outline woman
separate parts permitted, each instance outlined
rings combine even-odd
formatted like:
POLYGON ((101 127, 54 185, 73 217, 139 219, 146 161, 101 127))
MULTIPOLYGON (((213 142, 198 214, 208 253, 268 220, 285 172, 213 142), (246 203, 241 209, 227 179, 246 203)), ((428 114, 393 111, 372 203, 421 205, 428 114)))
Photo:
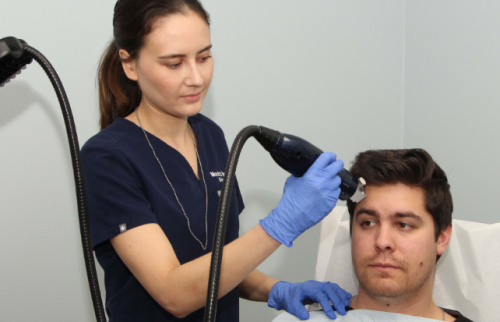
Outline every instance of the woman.
MULTIPOLYGON (((208 15, 197 0, 118 0, 113 21, 115 38, 104 55, 99 68, 100 122, 102 131, 88 141, 82 150, 93 245, 98 261, 105 271, 106 307, 110 321, 202 321, 207 290, 211 243, 228 150, 221 129, 213 122, 199 113, 212 78, 213 66, 208 15)), ((306 299, 320 302, 331 317, 335 316, 330 301, 342 315, 351 296, 334 284, 313 282, 295 284, 278 281, 254 269, 283 243, 290 246, 293 239, 322 219, 334 206, 340 193, 338 173, 344 166, 332 153, 324 153, 302 178, 289 177, 284 194, 278 206, 259 224, 238 238, 238 215, 244 208, 237 182, 233 191, 222 265, 217 316, 217 321, 238 321, 239 296, 256 301, 269 301, 270 306, 307 318, 308 314, 301 302, 306 299)))

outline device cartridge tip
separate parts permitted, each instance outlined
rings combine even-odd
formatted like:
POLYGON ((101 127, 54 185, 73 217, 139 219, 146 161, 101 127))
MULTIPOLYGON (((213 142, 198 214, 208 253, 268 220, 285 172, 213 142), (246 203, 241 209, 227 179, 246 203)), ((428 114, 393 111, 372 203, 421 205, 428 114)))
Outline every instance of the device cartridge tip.
POLYGON ((366 181, 362 178, 358 178, 358 185, 355 193, 352 195, 350 199, 354 202, 359 202, 365 198, 366 196, 365 191, 366 181))

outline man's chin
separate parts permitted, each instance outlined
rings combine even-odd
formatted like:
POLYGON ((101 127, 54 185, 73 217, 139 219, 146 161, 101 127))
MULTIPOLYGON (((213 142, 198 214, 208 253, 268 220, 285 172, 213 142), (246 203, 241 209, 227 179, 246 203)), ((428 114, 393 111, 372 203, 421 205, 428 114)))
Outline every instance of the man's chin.
POLYGON ((400 289, 388 287, 368 287, 367 286, 366 291, 371 297, 381 299, 388 299, 401 298, 405 293, 400 289))
POLYGON ((388 277, 371 277, 365 282, 360 281, 360 285, 365 289, 365 291, 373 297, 382 298, 390 298, 401 297, 405 293, 404 288, 402 282, 395 279, 388 277))

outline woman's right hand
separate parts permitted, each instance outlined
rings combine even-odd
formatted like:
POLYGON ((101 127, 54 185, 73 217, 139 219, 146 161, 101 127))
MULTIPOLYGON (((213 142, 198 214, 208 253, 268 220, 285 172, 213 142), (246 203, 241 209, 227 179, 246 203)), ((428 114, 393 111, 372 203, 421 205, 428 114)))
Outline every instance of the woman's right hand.
POLYGON ((302 177, 289 176, 286 181, 283 195, 277 207, 271 211, 269 215, 260 221, 260 224, 269 235, 281 243, 288 247, 292 247, 292 241, 309 228, 315 225, 331 212, 336 203, 341 192, 340 188, 341 180, 337 175, 344 167, 342 160, 336 160, 336 154, 327 152, 320 155, 314 163, 302 177))

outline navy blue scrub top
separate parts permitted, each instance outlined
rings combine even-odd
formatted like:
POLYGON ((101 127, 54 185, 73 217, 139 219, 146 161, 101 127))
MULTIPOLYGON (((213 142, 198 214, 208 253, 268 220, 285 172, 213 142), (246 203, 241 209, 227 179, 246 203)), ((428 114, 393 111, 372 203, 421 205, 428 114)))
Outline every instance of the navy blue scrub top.
MULTIPOLYGON (((220 192, 228 155, 228 148, 221 128, 205 116, 198 114, 188 119, 198 139, 198 151, 202 164, 208 192, 208 246, 205 251, 190 233, 187 221, 141 129, 133 123, 123 118, 118 118, 109 126, 90 139, 82 149, 82 159, 86 188, 92 242, 97 259, 105 272, 106 308, 110 322, 147 321, 203 321, 204 307, 182 319, 178 319, 165 310, 150 296, 117 255, 109 240, 122 232, 144 224, 157 223, 166 234, 181 264, 185 263, 211 252, 220 192)), ((186 159, 177 151, 148 132, 148 137, 189 219, 192 232, 204 245, 206 240, 205 223, 205 210, 206 206, 205 189, 200 170, 198 179, 186 159)), ((231 201, 225 243, 229 243, 238 237, 239 224, 238 217, 244 206, 237 182, 235 181, 231 201)), ((217 321, 231 322, 239 320, 239 292, 237 287, 218 301, 217 321)))

